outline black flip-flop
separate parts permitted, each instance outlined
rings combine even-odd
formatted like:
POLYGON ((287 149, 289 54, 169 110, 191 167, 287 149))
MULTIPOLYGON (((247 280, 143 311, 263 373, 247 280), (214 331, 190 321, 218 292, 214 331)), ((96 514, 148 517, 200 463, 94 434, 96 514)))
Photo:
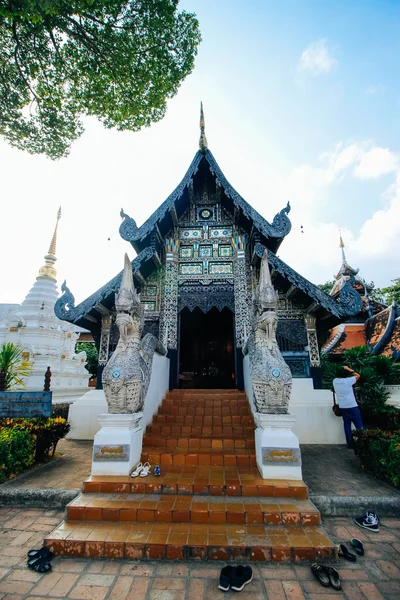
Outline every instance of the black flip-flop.
POLYGON ((364 556, 364 550, 362 542, 356 538, 352 538, 351 543, 356 552, 359 556, 364 556))
POLYGON ((40 559, 34 567, 34 570, 39 573, 46 573, 52 570, 52 565, 45 559, 40 559))
POLYGON ((338 553, 338 556, 346 559, 352 562, 356 562, 357 558, 355 554, 351 553, 344 544, 340 544, 340 549, 338 553))
POLYGON ((328 576, 331 586, 336 590, 340 590, 341 588, 341 584, 340 580, 339 575, 336 569, 330 566, 324 568, 328 576))
POLYGON ((54 554, 45 546, 39 549, 35 549, 28 551, 27 555, 28 559, 33 559, 46 558, 47 560, 51 560, 54 556, 54 554))
POLYGON ((316 579, 318 580, 321 585, 325 587, 329 587, 331 585, 329 576, 328 575, 326 571, 325 567, 317 563, 312 563, 311 566, 311 570, 316 579))

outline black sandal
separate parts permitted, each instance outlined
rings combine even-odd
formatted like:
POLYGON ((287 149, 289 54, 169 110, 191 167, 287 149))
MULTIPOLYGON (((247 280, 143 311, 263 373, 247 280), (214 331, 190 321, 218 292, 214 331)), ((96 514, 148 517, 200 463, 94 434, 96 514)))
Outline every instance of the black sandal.
POLYGON ((324 566, 321 565, 317 563, 312 563, 311 566, 311 570, 316 579, 318 580, 321 585, 325 587, 329 587, 331 584, 330 579, 324 566))
POLYGON ((331 586, 336 590, 341 590, 341 584, 340 580, 339 575, 336 569, 330 566, 329 567, 325 567, 325 570, 328 576, 331 586))
POLYGON ((46 573, 48 572, 52 569, 52 565, 45 559, 40 559, 34 567, 34 570, 39 573, 46 573))
POLYGON ((27 555, 28 559, 33 559, 46 558, 50 561, 54 556, 54 554, 45 546, 39 549, 35 549, 28 551, 27 555))
POLYGON ((364 556, 364 550, 362 542, 356 538, 352 538, 351 543, 351 544, 354 548, 356 552, 359 556, 364 556))
POLYGON ((356 562, 357 558, 356 555, 351 553, 344 544, 340 544, 340 549, 337 556, 342 557, 352 562, 356 562))

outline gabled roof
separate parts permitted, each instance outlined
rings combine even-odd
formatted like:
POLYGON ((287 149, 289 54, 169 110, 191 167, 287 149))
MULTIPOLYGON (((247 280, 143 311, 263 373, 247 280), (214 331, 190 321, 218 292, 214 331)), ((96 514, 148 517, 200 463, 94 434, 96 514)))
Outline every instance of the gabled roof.
MULTIPOLYGON (((178 201, 182 199, 186 190, 193 183, 193 178, 204 161, 211 172, 216 178, 217 183, 221 186, 227 198, 231 200, 236 208, 240 209, 242 214, 249 222, 250 228, 253 222, 265 240, 271 239, 276 240, 273 249, 276 251, 284 237, 288 234, 291 228, 291 223, 287 215, 290 210, 290 203, 276 215, 271 223, 265 220, 256 210, 252 208, 227 180, 210 150, 206 149, 204 152, 198 151, 184 177, 177 187, 141 227, 137 227, 135 220, 121 210, 121 215, 124 219, 119 231, 122 238, 130 242, 137 251, 149 244, 148 238, 154 231, 157 225, 161 225, 171 209, 175 209, 179 217, 184 211, 185 206, 178 206, 178 201)), ((167 229, 170 225, 168 219, 167 229)))

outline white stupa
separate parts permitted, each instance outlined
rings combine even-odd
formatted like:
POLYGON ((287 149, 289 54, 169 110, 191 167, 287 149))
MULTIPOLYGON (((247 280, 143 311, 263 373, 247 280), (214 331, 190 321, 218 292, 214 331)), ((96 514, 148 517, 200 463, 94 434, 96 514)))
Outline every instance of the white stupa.
POLYGON ((10 305, 10 311, 0 312, 0 343, 9 342, 22 345, 26 358, 33 363, 32 374, 26 378, 26 391, 43 391, 45 373, 49 365, 52 373, 51 382, 52 399, 53 403, 72 402, 88 391, 89 374, 85 367, 86 361, 86 352, 75 354, 75 343, 83 329, 58 319, 54 312, 54 305, 59 295, 57 287, 56 272, 54 265, 56 261, 56 245, 58 224, 61 214, 61 207, 57 215, 57 221, 48 252, 45 256, 45 264, 39 270, 39 274, 33 286, 21 305, 10 305))

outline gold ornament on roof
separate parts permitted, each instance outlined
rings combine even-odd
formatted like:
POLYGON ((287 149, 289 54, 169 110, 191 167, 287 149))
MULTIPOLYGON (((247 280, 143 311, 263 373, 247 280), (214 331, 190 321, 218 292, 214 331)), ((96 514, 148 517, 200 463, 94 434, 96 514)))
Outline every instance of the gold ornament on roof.
POLYGON ((205 130, 205 122, 203 108, 202 102, 201 101, 200 118, 200 133, 199 148, 202 153, 205 153, 208 148, 207 137, 206 139, 205 130))
POLYGON ((56 248, 57 236, 58 224, 61 217, 61 206, 57 213, 57 219, 56 224, 52 238, 47 255, 45 255, 45 265, 39 269, 39 274, 37 279, 47 279, 56 282, 57 273, 54 265, 57 259, 56 256, 56 248))

